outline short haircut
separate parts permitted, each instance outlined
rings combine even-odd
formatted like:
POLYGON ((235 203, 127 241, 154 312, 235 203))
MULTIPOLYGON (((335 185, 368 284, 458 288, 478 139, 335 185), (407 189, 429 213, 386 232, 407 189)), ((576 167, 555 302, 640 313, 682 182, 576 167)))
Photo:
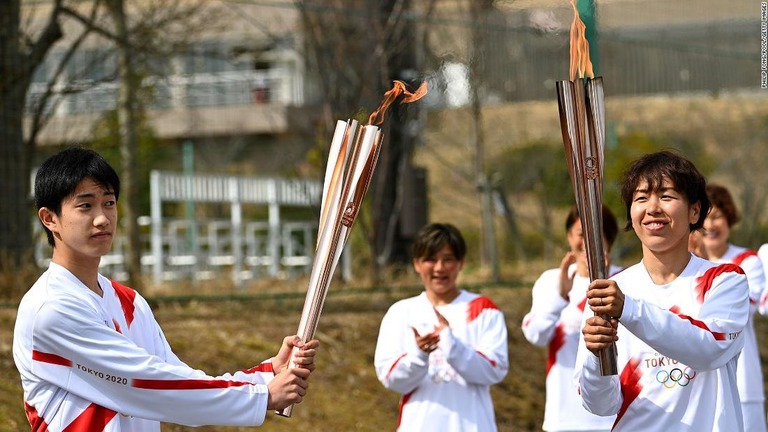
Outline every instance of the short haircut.
POLYGON ((741 217, 736 205, 728 189, 718 184, 708 184, 706 188, 707 194, 712 206, 718 208, 725 216, 729 227, 733 226, 741 220, 741 217))
MULTIPOLYGON (((36 173, 34 189, 35 201, 37 209, 45 207, 56 215, 60 215, 63 200, 73 194, 80 183, 87 178, 93 179, 97 183, 113 191, 116 202, 119 197, 120 187, 120 181, 118 175, 109 163, 99 154, 93 150, 77 147, 73 147, 61 151, 45 160, 36 173)), ((53 234, 43 225, 50 246, 55 246, 53 234)))
POLYGON ((701 207, 698 220, 689 226, 690 232, 701 228, 711 206, 706 190, 706 180, 691 161, 674 152, 665 150, 645 155, 631 163, 625 172, 622 184, 621 193, 626 209, 627 223, 625 227, 627 231, 632 230, 631 207, 635 191, 643 180, 647 181, 649 192, 654 192, 660 189, 665 178, 671 182, 675 190, 683 195, 690 205, 700 203, 701 207))
MULTIPOLYGON (((607 243, 609 248, 612 246, 616 239, 618 234, 618 223, 612 211, 606 206, 606 205, 602 205, 602 229, 604 238, 607 243)), ((567 233, 579 218, 579 212, 578 208, 575 204, 570 210, 566 218, 565 229, 567 233)))
POLYGON ((459 230, 454 225, 443 223, 432 223, 421 228, 417 234, 412 247, 412 254, 414 259, 421 259, 428 258, 438 253, 445 245, 449 246, 457 259, 463 260, 467 250, 465 241, 459 230))

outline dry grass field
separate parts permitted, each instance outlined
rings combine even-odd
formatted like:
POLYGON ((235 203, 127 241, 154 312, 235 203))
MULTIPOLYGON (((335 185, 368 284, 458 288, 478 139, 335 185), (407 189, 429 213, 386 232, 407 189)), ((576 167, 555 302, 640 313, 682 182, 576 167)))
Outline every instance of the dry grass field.
MULTIPOLYGON (((379 323, 389 305, 396 300, 417 293, 418 287, 347 289, 329 293, 319 327, 318 337, 322 345, 318 360, 318 369, 310 382, 310 392, 304 403, 298 405, 289 420, 269 413, 262 430, 372 431, 394 430, 398 409, 398 395, 383 388, 376 379, 372 363, 379 323)), ((253 295, 232 299, 210 297, 206 300, 189 298, 154 303, 156 315, 176 353, 191 365, 211 373, 237 370, 251 365, 275 353, 282 337, 296 331, 304 298, 299 292, 294 295, 276 296, 253 295)), ((530 304, 530 290, 507 284, 497 286, 469 288, 492 297, 505 312, 509 328, 511 370, 505 381, 493 388, 498 423, 501 430, 512 431, 536 430, 542 421, 545 351, 531 346, 525 341, 519 328, 522 317, 530 304)), ((12 330, 15 314, 13 307, 0 310, 0 432, 22 431, 28 428, 23 414, 21 390, 11 354, 12 330)), ((216 427, 188 428, 166 424, 162 431, 230 431, 246 429, 216 427)))
MULTIPOLYGON (((363 431, 394 430, 398 409, 398 395, 384 389, 376 379, 372 364, 379 322, 389 305, 397 299, 416 294, 420 287, 394 285, 390 287, 357 289, 334 286, 327 299, 318 332, 322 347, 318 360, 318 368, 310 383, 310 392, 304 403, 298 405, 289 420, 270 413, 260 430, 363 431)), ((157 318, 177 354, 191 365, 211 373, 241 369, 273 354, 283 336, 295 332, 303 303, 303 293, 294 290, 277 295, 266 292, 214 297, 155 298, 153 304, 157 318)), ((492 388, 500 431, 540 431, 544 404, 544 374, 546 352, 529 344, 523 337, 519 326, 530 305, 530 281, 493 285, 469 284, 468 289, 490 295, 505 313, 509 330, 510 372, 503 382, 492 388)), ((23 414, 21 390, 11 355, 12 328, 16 311, 9 307, 0 309, 0 432, 29 430, 23 414)), ((208 427, 190 428, 167 424, 163 428, 163 432, 199 431, 203 432, 247 430, 243 428, 208 427)), ((768 320, 761 317, 757 320, 758 334, 762 341, 768 336, 768 320)), ((764 364, 768 364, 768 348, 762 343, 764 364)))

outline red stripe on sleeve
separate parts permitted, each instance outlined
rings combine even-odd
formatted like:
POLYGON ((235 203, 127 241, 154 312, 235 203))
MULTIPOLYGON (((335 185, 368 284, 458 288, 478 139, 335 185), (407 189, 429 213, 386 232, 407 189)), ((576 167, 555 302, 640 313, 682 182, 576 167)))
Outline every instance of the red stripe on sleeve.
POLYGON ((556 326, 553 337, 549 344, 548 357, 546 368, 546 375, 548 376, 549 372, 556 362, 557 354, 564 344, 565 342, 565 338, 564 327, 562 323, 560 323, 556 326))
POLYGON ((469 302, 468 311, 467 322, 471 322, 479 316, 484 310, 488 309, 492 309, 499 310, 498 306, 491 300, 487 297, 481 296, 469 302))
POLYGON ((116 412, 92 403, 71 423, 67 427, 63 429, 63 432, 103 432, 106 426, 116 414, 116 412))
POLYGON ((399 362, 406 354, 405 353, 403 354, 395 360, 390 368, 387 373, 387 377, 389 377, 389 376, 399 362))
POLYGON ((483 353, 479 351, 476 351, 478 355, 479 355, 485 359, 490 363, 492 367, 494 367, 496 366, 496 362, 487 356, 483 353))
POLYGON ((728 263, 730 264, 723 264, 710 268, 701 276, 697 278, 697 284, 696 288, 697 298, 698 302, 703 304, 706 293, 712 288, 712 283, 716 277, 722 274, 732 272, 740 274, 744 274, 743 269, 737 265, 728 263))
POLYGON ((247 386, 252 384, 245 382, 224 380, 206 379, 167 380, 158 380, 132 379, 132 386, 136 388, 152 390, 192 390, 235 387, 247 386))
POLYGON ((741 265, 742 262, 748 258, 753 256, 757 256, 756 252, 752 250, 747 250, 738 255, 733 259, 733 263, 737 265, 741 265))
POLYGON ((577 307, 583 312, 586 306, 587 300, 587 298, 585 297, 578 303, 577 307))
POLYGON ((624 368, 621 374, 620 379, 621 390, 623 398, 621 407, 617 415, 617 417, 612 429, 614 429, 628 409, 631 404, 639 395, 643 388, 642 384, 640 382, 643 373, 639 370, 640 360, 632 357, 624 368))
POLYGON ((63 366, 72 367, 73 364, 71 360, 65 358, 54 354, 40 352, 40 351, 33 350, 32 355, 33 360, 47 363, 59 365, 63 366))
POLYGON ((112 285, 119 300, 129 329, 134 319, 135 307, 134 302, 136 295, 136 291, 121 284, 115 281, 111 281, 112 285))
POLYGON ((246 370, 243 370, 242 372, 250 374, 258 372, 263 372, 268 373, 270 372, 274 373, 274 371, 273 366, 271 362, 265 362, 246 370))
POLYGON ((523 322, 522 325, 523 328, 527 328, 532 320, 532 318, 530 317, 526 317, 523 322))
POLYGON ((682 314, 678 314, 678 316, 691 322, 695 326, 703 329, 711 333, 716 340, 726 340, 726 333, 715 332, 711 331, 705 323, 699 320, 697 320, 689 316, 682 314))

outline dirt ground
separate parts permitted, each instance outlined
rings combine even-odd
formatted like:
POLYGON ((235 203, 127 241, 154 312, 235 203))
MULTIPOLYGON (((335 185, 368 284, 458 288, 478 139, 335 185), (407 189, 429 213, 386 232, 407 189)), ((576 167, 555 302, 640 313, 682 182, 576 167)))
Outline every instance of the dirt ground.
MULTIPOLYGON (((322 344, 317 370, 311 381, 309 396, 294 409, 293 416, 288 419, 269 414, 261 431, 310 430, 367 431, 394 430, 398 411, 399 395, 383 388, 376 378, 372 363, 379 323, 389 305, 397 299, 415 294, 415 289, 386 289, 329 295, 319 324, 318 337, 322 344)), ((244 299, 240 300, 203 301, 199 300, 156 304, 156 316, 176 353, 189 364, 211 373, 242 369, 275 353, 283 336, 296 331, 304 298, 292 297, 287 299, 267 300, 244 299)), ((491 296, 505 313, 509 329, 510 357, 510 371, 504 382, 492 387, 499 427, 503 431, 532 431, 538 429, 542 420, 543 406, 545 351, 527 344, 520 330, 520 323, 531 302, 529 290, 503 286, 473 289, 491 296)), ((21 391, 11 353, 12 329, 16 312, 11 308, 0 309, 0 432, 12 432, 28 429, 23 413, 21 391)), ((188 428, 165 424, 162 431, 234 431, 246 428, 188 428)))
MULTIPOLYGON (((382 288, 331 292, 326 301, 318 332, 322 347, 316 372, 311 381, 309 396, 296 407, 291 418, 283 418, 270 413, 261 429, 265 431, 306 430, 367 431, 394 430, 398 409, 398 395, 383 388, 376 378, 372 364, 379 323, 389 305, 396 300, 417 293, 417 288, 382 288)), ((191 365, 211 373, 242 369, 274 354, 283 335, 296 332, 304 297, 290 295, 268 298, 253 296, 236 299, 210 297, 206 300, 183 299, 154 304, 156 315, 177 355, 191 365)), ((491 297, 505 313, 509 331, 510 371, 505 380, 492 388, 498 426, 501 431, 539 431, 543 417, 546 351, 530 345, 524 338, 520 329, 521 319, 530 306, 530 290, 517 284, 470 288, 491 297)), ((0 432, 29 430, 23 414, 21 390, 11 354, 12 328, 16 313, 12 308, 0 309, 0 432)), ((190 428, 164 424, 163 432, 200 431, 234 431, 247 429, 214 427, 190 428)), ((758 337, 763 341, 768 335, 768 320, 759 316, 756 323, 758 337)), ((768 364, 766 344, 762 344, 763 362, 768 364)))

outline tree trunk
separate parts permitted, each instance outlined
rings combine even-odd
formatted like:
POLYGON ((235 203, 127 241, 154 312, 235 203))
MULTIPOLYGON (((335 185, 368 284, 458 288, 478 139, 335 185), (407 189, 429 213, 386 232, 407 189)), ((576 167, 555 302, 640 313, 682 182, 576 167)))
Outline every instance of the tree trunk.
POLYGON ((0 68, 0 126, 0 183, 0 196, 4 199, 0 209, 0 261, 4 270, 18 266, 24 258, 28 257, 32 247, 31 222, 35 216, 31 200, 30 173, 31 168, 29 150, 23 141, 22 124, 27 84, 18 81, 12 82, 13 74, 8 71, 9 66, 6 59, 0 68))
MULTIPOLYGON (((402 216, 405 185, 402 180, 410 166, 415 138, 407 126, 416 119, 417 106, 403 106, 396 102, 389 109, 387 116, 389 120, 388 135, 386 145, 382 149, 373 196, 373 213, 375 260, 378 267, 394 263, 407 264, 410 260, 409 249, 412 239, 402 232, 402 216)), ((414 26, 406 24, 388 36, 387 43, 399 49, 387 51, 387 61, 382 93, 390 88, 393 79, 402 80, 412 88, 419 83, 413 82, 417 70, 415 47, 416 30, 414 26)), ((411 10, 412 5, 409 0, 384 1, 381 7, 383 19, 390 19, 396 7, 406 12, 411 10)))
POLYGON ((114 22, 118 44, 119 72, 121 85, 117 107, 121 161, 122 166, 121 181, 121 192, 123 229, 127 240, 125 244, 124 254, 125 266, 128 276, 128 284, 139 291, 143 289, 143 281, 141 277, 141 243, 137 210, 139 206, 137 169, 136 165, 137 143, 137 118, 138 108, 137 91, 139 83, 133 61, 132 46, 128 39, 128 33, 123 0, 109 0, 107 3, 114 22))
POLYGON ((471 3, 472 27, 471 45, 469 49, 471 54, 469 75, 471 96, 471 107, 474 130, 475 158, 475 173, 480 202, 481 214, 481 262, 484 267, 490 267, 492 271, 492 280, 497 283, 500 279, 500 271, 497 253, 495 229, 492 205, 492 191, 485 163, 485 137, 482 118, 482 106, 483 86, 486 78, 485 67, 487 44, 486 36, 487 18, 493 11, 493 0, 485 0, 471 3))
POLYGON ((52 44, 62 36, 56 20, 59 9, 55 8, 50 20, 38 40, 34 41, 23 49, 20 45, 20 0, 0 1, 0 196, 3 200, 0 211, 0 270, 17 268, 20 263, 30 255, 33 248, 32 222, 36 216, 30 199, 31 195, 30 178, 32 146, 25 143, 23 133, 23 118, 26 101, 26 96, 34 69, 42 60, 52 44))

